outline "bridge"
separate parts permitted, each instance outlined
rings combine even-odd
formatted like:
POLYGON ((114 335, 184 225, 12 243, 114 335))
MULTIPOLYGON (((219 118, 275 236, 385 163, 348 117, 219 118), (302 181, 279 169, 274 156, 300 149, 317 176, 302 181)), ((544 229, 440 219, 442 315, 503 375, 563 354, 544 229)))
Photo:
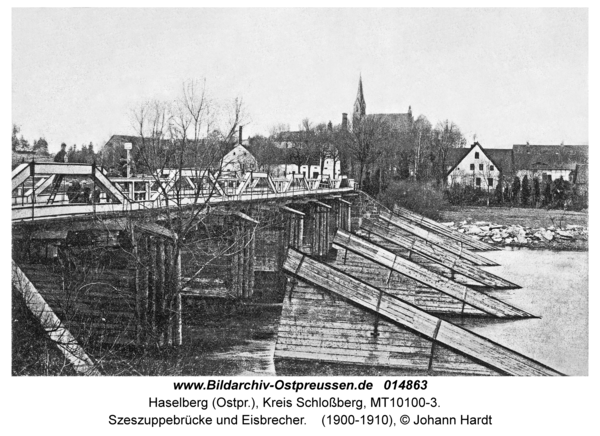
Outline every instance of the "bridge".
POLYGON ((95 165, 51 163, 31 163, 18 166, 12 173, 13 288, 76 370, 83 374, 99 374, 92 352, 96 343, 139 347, 180 345, 185 341, 184 312, 194 300, 210 298, 251 301, 274 301, 282 306, 274 363, 294 360, 382 366, 399 370, 435 374, 560 375, 553 369, 451 323, 447 317, 475 316, 484 318, 519 319, 536 317, 484 291, 490 289, 519 289, 518 285, 480 267, 497 265, 482 254, 495 248, 400 207, 391 211, 344 180, 314 180, 295 174, 281 179, 259 172, 240 174, 198 169, 167 169, 151 175, 128 178, 112 177, 95 165), (168 218, 171 211, 178 211, 176 220, 168 218), (187 220, 183 233, 181 220, 187 220))
POLYGON ((353 186, 342 187, 342 179, 323 181, 319 179, 309 179, 302 175, 292 175, 282 178, 274 178, 263 172, 248 172, 243 175, 218 171, 193 169, 165 170, 152 176, 125 178, 109 178, 105 170, 93 164, 53 163, 39 163, 32 162, 22 164, 12 171, 12 221, 16 222, 63 218, 78 216, 94 216, 98 214, 117 216, 135 212, 171 207, 224 204, 279 200, 337 194, 353 191, 353 186), (88 185, 89 193, 79 192, 72 189, 75 183, 88 185))

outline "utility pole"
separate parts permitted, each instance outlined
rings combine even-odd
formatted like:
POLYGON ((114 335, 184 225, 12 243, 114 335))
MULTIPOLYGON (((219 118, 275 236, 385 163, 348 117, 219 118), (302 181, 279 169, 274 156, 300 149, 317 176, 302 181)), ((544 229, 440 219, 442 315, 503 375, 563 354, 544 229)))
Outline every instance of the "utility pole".
POLYGON ((131 154, 130 154, 132 147, 132 143, 124 143, 124 147, 127 152, 127 178, 130 178, 131 176, 131 154))

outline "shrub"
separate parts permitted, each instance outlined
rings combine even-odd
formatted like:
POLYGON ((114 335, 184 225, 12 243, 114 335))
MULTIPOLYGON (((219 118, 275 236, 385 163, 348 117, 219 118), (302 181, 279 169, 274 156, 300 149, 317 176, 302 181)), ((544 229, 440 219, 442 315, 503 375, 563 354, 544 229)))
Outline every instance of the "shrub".
POLYGON ((401 180, 392 182, 385 191, 380 194, 377 198, 382 204, 392 210, 395 204, 406 208, 432 219, 441 219, 440 211, 447 203, 442 192, 433 184, 406 180, 401 180))

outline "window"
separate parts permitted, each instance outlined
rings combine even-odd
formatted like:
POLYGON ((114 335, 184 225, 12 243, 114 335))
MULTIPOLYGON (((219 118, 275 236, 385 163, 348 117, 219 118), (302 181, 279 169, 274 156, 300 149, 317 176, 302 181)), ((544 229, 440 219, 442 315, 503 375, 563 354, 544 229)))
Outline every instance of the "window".
POLYGON ((479 170, 483 171, 484 167, 484 165, 483 164, 479 164, 479 170))
POLYGON ((477 187, 481 187, 481 178, 476 178, 476 185, 477 187))
POLYGON ((493 187, 493 178, 488 178, 488 185, 489 187, 493 187))
POLYGON ((319 172, 317 172, 313 171, 313 178, 315 179, 319 177, 319 172))
POLYGON ((490 169, 489 167, 490 171, 494 171, 494 166, 492 165, 490 165, 490 169))
POLYGON ((474 164, 470 164, 470 170, 474 170, 473 171, 475 170, 475 165, 474 164))
POLYGON ((475 152, 475 159, 479 159, 479 152, 475 152))

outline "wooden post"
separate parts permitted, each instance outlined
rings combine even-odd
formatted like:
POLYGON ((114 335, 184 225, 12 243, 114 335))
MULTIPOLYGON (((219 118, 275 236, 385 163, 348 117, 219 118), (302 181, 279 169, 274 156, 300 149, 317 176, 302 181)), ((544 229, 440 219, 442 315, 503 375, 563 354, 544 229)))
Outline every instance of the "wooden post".
POLYGON ((248 296, 250 299, 253 295, 255 279, 254 266, 255 266, 256 240, 254 228, 253 226, 248 225, 249 247, 248 254, 248 272, 249 276, 248 281, 248 296))
POLYGON ((239 292, 239 286, 238 286, 240 277, 239 266, 239 252, 240 248, 239 239, 239 223, 235 222, 234 221, 233 226, 232 256, 230 261, 231 265, 230 272, 231 270, 230 290, 236 297, 240 297, 239 292))
POLYGON ((175 295, 175 315, 174 319, 175 323, 174 328, 174 345, 181 346, 183 341, 182 334, 182 309, 181 286, 182 267, 181 262, 181 253, 179 250, 176 254, 175 265, 174 289, 175 295))
POLYGON ((148 245, 149 253, 149 289, 148 300, 149 304, 148 313, 148 322, 150 326, 150 331, 154 337, 156 330, 157 285, 157 245, 156 238, 150 236, 148 245))
POLYGON ((165 265, 165 244, 162 238, 157 238, 156 255, 156 306, 157 312, 156 316, 157 320, 157 329, 159 345, 164 345, 166 339, 164 335, 165 329, 166 312, 165 299, 165 280, 166 276, 165 265))
POLYGON ((147 339, 148 321, 148 285, 149 281, 148 254, 148 237, 142 233, 138 233, 138 268, 139 270, 137 283, 138 287, 139 308, 138 315, 142 330, 138 336, 142 343, 146 343, 147 339))
POLYGON ((166 289, 165 298, 165 313, 166 317, 165 328, 166 345, 173 345, 173 307, 175 270, 174 266, 173 249, 172 244, 167 242, 165 245, 165 273, 166 271, 165 280, 166 289))

